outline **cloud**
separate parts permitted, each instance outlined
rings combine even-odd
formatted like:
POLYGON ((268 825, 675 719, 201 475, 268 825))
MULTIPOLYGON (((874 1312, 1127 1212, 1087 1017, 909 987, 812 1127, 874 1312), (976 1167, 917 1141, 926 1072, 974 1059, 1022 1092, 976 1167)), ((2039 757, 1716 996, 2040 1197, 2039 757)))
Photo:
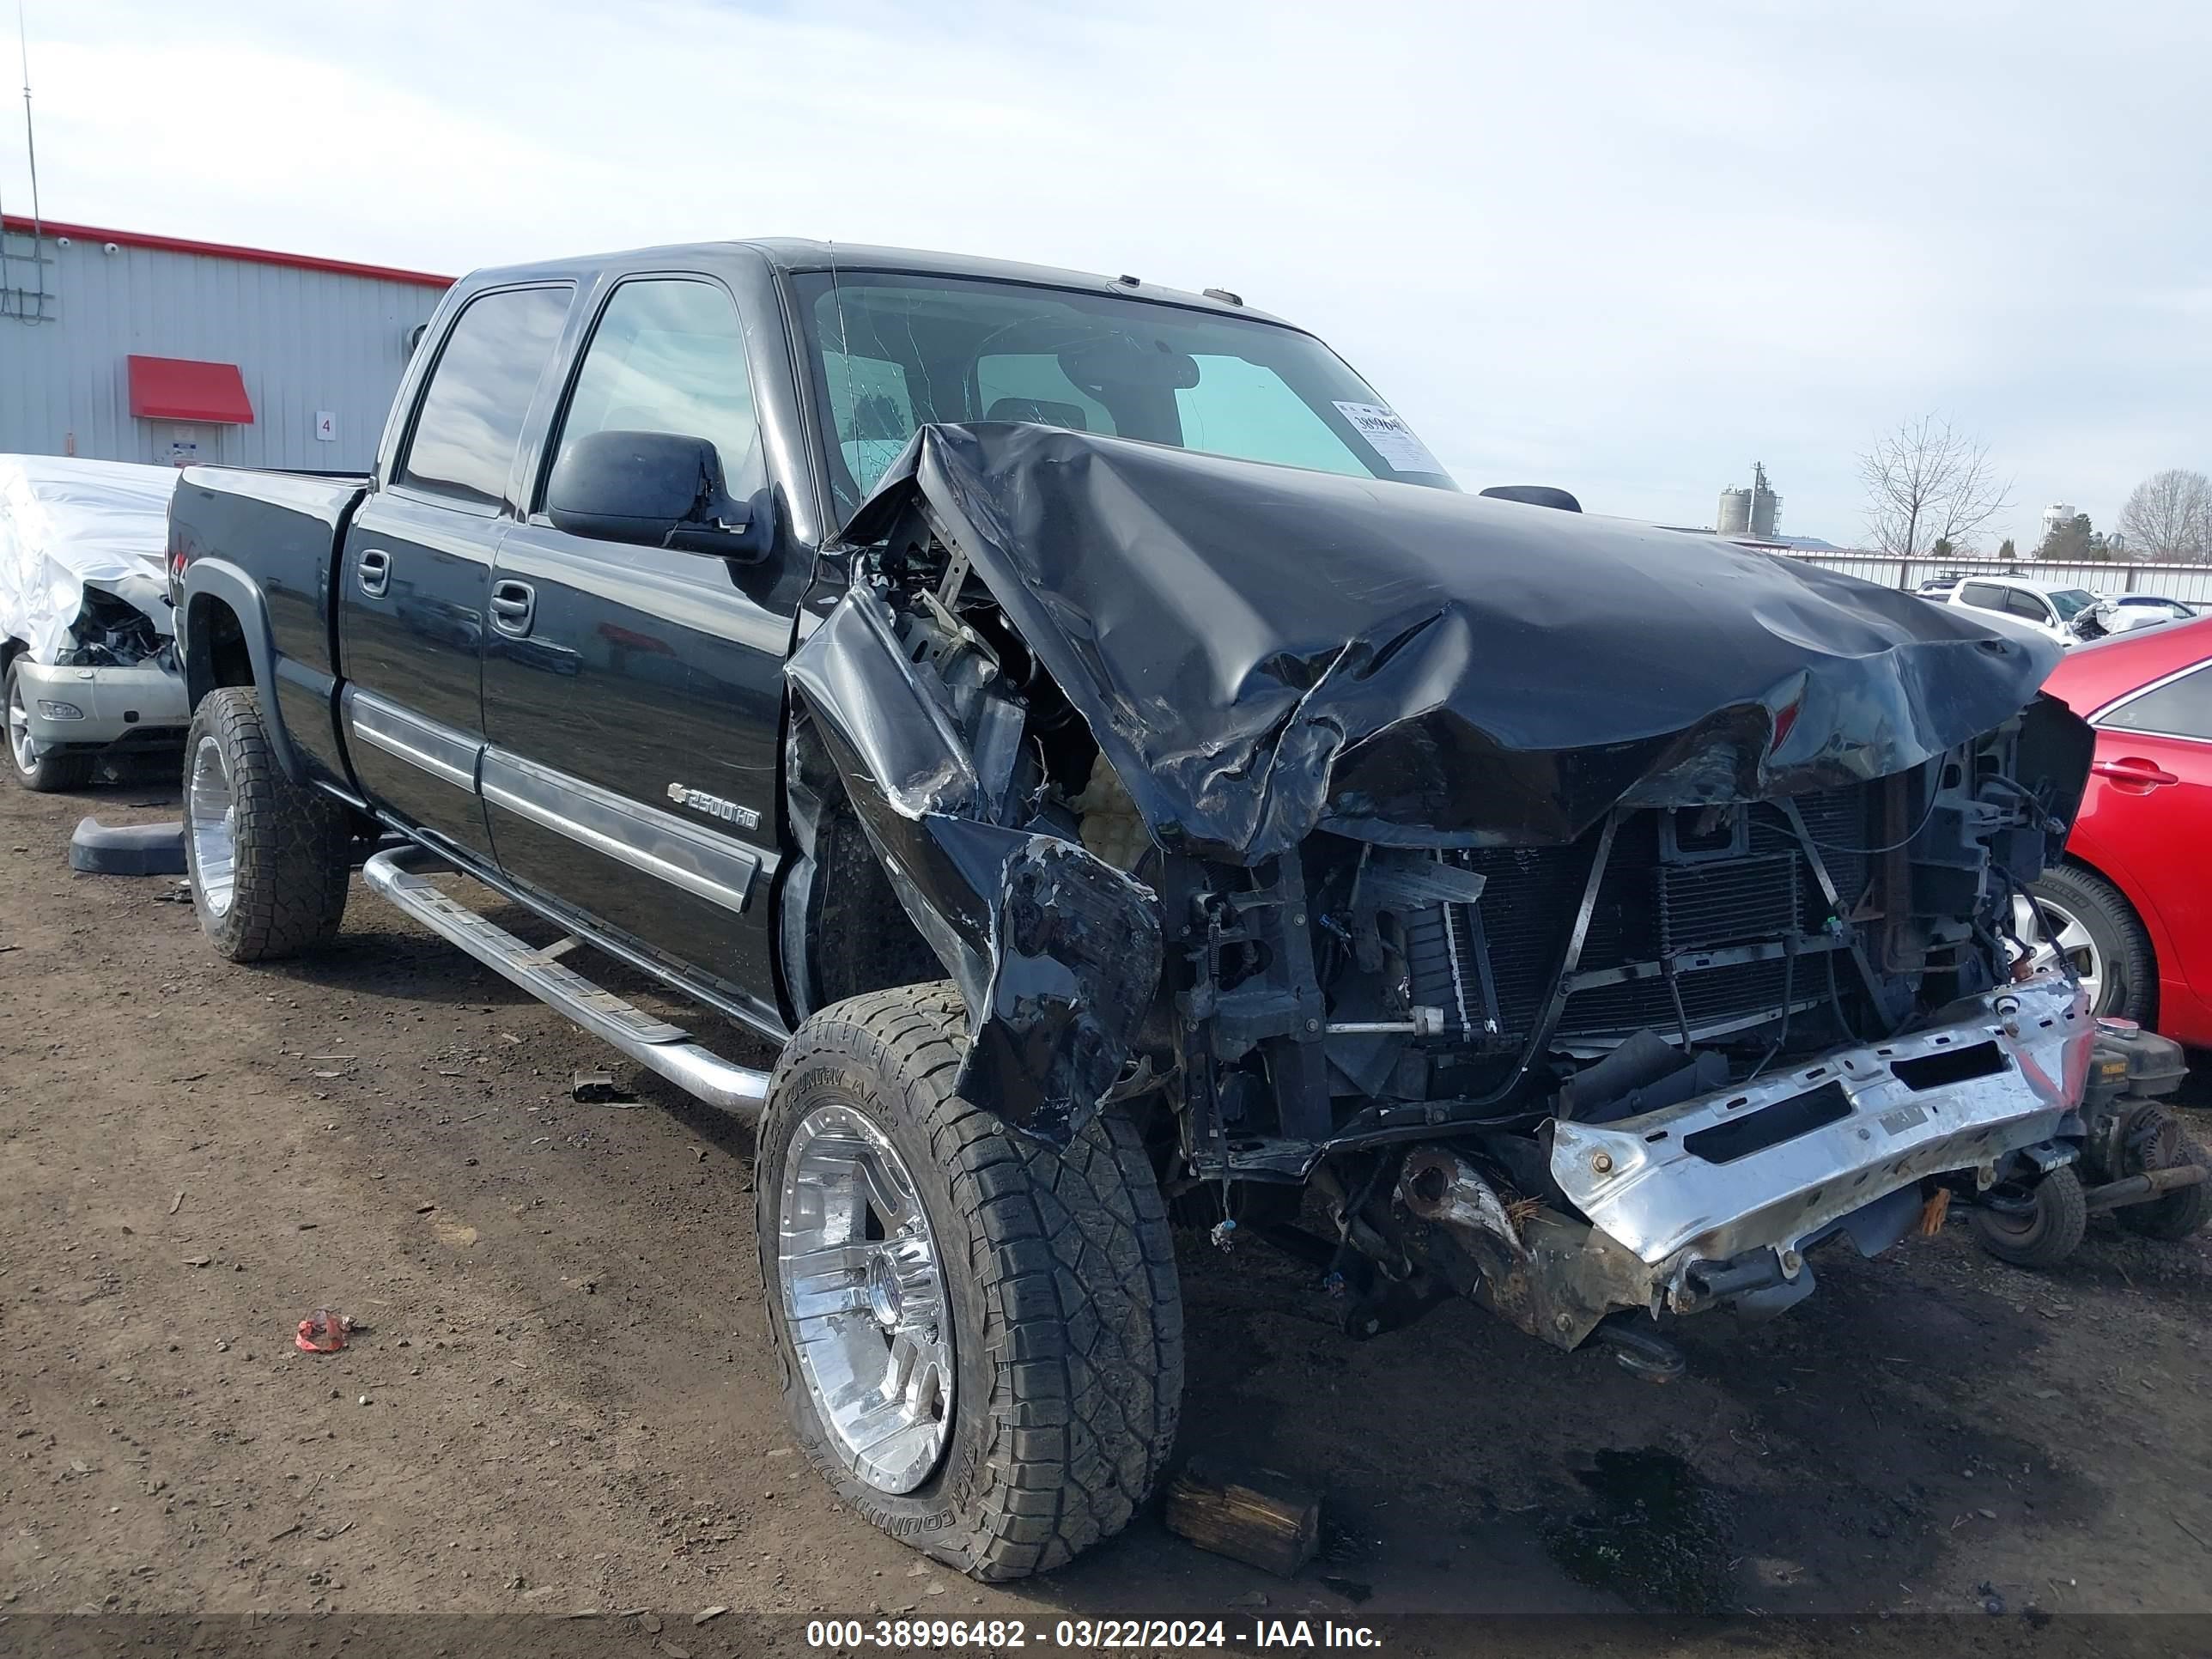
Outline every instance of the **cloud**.
MULTIPOLYGON (((1765 460, 1795 531, 1849 540, 1862 523, 1853 455, 1881 428, 1933 407, 1985 437, 2019 485, 2003 532, 2029 539, 2042 501, 2071 498, 2107 524, 2136 477, 2167 464, 2212 465, 2203 321, 2212 286, 2212 155, 2196 127, 2212 15, 2178 4, 2109 8, 2091 29, 2067 6, 1720 3, 1693 9, 1619 4, 1047 3, 740 5, 699 1, 381 3, 320 9, 254 0, 218 12, 131 0, 29 1, 45 209, 58 217, 440 269, 659 241, 775 233, 935 246, 1231 289, 1322 332, 1395 401, 1465 483, 1556 482, 1603 511, 1705 523, 1718 490, 1765 460)), ((0 148, 0 188, 12 210, 28 202, 20 153, 0 148)))

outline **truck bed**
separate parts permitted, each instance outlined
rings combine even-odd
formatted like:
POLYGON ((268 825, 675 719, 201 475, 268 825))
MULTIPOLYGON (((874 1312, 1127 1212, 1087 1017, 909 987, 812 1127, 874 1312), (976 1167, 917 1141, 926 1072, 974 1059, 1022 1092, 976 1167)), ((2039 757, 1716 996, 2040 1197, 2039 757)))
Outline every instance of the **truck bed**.
MULTIPOLYGON (((338 671, 333 629, 334 567, 348 519, 368 491, 368 475, 196 466, 183 471, 170 503, 168 554, 173 583, 188 562, 215 561, 234 566, 244 586, 258 591, 266 608, 277 699, 291 741, 336 775, 341 772, 329 698, 338 671)), ((193 625, 188 614, 179 616, 179 631, 193 625)))

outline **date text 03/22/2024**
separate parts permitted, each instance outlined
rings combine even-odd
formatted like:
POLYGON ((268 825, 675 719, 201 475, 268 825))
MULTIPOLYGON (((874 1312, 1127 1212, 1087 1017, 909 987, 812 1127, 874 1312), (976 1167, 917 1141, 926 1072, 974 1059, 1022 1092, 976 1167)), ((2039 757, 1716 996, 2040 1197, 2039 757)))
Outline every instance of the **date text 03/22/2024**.
POLYGON ((1232 1628, 1223 1620, 1075 1619, 1033 1626, 1020 1620, 811 1620, 805 1630, 808 1645, 817 1648, 926 1650, 975 1645, 1008 1650, 1029 1647, 1082 1650, 1205 1649, 1236 1645, 1264 1649, 1296 1650, 1323 1649, 1376 1650, 1383 1645, 1380 1635, 1369 1626, 1298 1619, 1256 1620, 1249 1627, 1232 1628))

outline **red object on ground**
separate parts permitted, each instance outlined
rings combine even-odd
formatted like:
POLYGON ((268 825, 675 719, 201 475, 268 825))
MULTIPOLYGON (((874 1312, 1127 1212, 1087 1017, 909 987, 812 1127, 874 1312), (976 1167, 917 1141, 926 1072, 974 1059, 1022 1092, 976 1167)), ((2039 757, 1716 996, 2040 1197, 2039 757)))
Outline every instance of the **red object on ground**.
POLYGON ((137 417, 251 425, 255 416, 236 364, 131 355, 127 359, 131 415, 137 417))
POLYGON ((2087 866, 2118 887, 2141 919, 2153 945, 2158 991, 2155 1030, 2187 1045, 2212 1048, 2212 879, 2207 876, 2207 848, 2212 848, 2212 617, 2131 631, 2070 651, 2045 687, 2098 728, 2092 778, 2067 846, 2067 860, 2087 866), (2125 707, 2154 687, 2161 691, 2156 719, 2125 707))
POLYGON ((320 1310, 298 1322, 295 1345, 303 1352, 329 1354, 346 1347, 348 1334, 352 1328, 352 1319, 329 1310, 320 1310))

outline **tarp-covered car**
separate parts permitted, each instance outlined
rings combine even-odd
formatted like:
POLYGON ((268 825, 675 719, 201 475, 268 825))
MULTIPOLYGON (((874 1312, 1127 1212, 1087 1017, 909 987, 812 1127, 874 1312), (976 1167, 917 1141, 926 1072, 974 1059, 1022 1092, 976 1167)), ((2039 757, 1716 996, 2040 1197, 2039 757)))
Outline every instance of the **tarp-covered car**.
POLYGON ((34 790, 62 790, 88 782, 100 753, 115 748, 180 744, 189 718, 184 680, 177 665, 163 563, 168 501, 177 475, 169 468, 42 456, 0 455, 0 666, 4 666, 9 749, 18 778, 34 790))

